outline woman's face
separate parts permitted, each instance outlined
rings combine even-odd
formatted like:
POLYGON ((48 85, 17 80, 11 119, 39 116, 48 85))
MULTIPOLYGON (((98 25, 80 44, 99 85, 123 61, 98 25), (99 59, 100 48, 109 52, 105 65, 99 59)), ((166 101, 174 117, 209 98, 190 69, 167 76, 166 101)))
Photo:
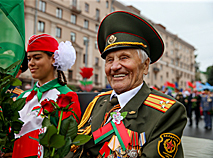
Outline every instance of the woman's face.
POLYGON ((39 81, 40 86, 49 81, 53 79, 54 79, 54 68, 52 64, 55 62, 54 58, 49 56, 45 53, 40 51, 35 51, 31 52, 28 52, 27 54, 28 62, 28 66, 33 78, 36 79, 40 80, 39 81))

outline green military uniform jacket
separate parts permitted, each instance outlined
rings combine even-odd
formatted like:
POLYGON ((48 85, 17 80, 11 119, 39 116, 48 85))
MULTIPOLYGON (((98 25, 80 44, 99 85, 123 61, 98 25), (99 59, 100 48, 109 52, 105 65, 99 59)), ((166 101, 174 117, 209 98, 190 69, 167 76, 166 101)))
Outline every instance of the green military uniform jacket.
MULTIPOLYGON (((183 156, 183 151, 180 139, 182 135, 185 126, 187 122, 187 118, 185 108, 180 102, 176 101, 171 97, 148 87, 145 82, 139 91, 124 107, 120 112, 129 112, 124 120, 124 124, 126 128, 139 133, 145 132, 146 142, 142 148, 142 154, 140 157, 144 158, 146 157, 151 158, 155 158, 166 157, 170 155, 169 157, 181 158, 185 156, 183 156), (174 104, 165 112, 161 112, 160 109, 156 109, 150 106, 148 106, 144 103, 147 98, 150 94, 154 94, 156 96, 160 96, 166 99, 173 100, 174 104), (168 143, 173 144, 172 148, 168 146, 168 143)), ((96 103, 92 112, 91 119, 90 123, 92 132, 96 131, 100 127, 105 115, 106 107, 109 101, 111 95, 104 95, 99 98, 96 103)), ((99 155, 99 151, 105 141, 109 141, 112 135, 95 145, 94 142, 93 137, 89 142, 84 145, 82 157, 96 157, 99 155)))

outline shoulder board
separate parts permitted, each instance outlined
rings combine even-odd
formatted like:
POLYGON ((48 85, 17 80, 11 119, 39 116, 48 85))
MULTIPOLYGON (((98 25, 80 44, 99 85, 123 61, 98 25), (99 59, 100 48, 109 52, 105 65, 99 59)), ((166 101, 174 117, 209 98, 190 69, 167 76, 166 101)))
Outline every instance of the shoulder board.
POLYGON ((24 92, 24 91, 16 87, 12 92, 12 93, 20 95, 20 94, 24 92))
POLYGON ((144 104, 155 109, 164 113, 177 101, 168 98, 153 94, 149 94, 149 95, 145 101, 144 104))

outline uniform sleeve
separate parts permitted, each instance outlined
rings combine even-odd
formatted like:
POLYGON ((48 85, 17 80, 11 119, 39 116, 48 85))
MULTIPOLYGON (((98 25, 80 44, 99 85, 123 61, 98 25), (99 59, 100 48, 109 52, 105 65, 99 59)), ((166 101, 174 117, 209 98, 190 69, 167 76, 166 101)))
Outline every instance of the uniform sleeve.
POLYGON ((185 107, 180 103, 176 102, 172 107, 165 112, 157 122, 154 129, 152 131, 150 136, 147 141, 147 143, 142 149, 142 158, 147 158, 145 157, 154 158, 158 158, 162 157, 162 158, 166 157, 175 158, 180 158, 184 157, 183 155, 183 151, 181 143, 181 139, 183 131, 184 128, 187 122, 187 119, 185 107))

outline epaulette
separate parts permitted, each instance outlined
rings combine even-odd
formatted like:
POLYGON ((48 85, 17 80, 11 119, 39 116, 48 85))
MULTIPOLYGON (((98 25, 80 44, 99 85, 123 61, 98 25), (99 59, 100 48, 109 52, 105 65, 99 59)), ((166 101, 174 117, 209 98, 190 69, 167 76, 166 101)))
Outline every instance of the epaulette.
POLYGON ((24 92, 24 91, 16 87, 12 92, 13 93, 19 95, 24 92))
POLYGON ((144 104, 155 109, 164 113, 177 101, 168 98, 153 94, 149 94, 149 95, 145 101, 144 104))

